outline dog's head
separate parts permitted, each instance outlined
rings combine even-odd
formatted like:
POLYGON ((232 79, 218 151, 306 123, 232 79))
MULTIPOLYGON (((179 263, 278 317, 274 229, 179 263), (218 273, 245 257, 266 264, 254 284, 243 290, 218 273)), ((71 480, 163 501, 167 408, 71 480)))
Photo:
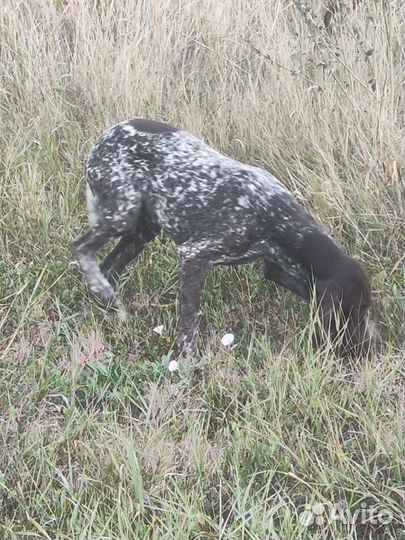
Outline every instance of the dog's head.
MULTIPOLYGON (((316 284, 316 297, 319 308, 323 330, 329 337, 331 341, 339 344, 340 353, 344 356, 364 356, 369 352, 374 336, 373 326, 368 320, 368 313, 372 301, 371 286, 368 278, 360 264, 348 256, 343 256, 338 260, 331 276, 325 279, 317 279, 316 284)), ((319 344, 319 334, 316 340, 319 344)))

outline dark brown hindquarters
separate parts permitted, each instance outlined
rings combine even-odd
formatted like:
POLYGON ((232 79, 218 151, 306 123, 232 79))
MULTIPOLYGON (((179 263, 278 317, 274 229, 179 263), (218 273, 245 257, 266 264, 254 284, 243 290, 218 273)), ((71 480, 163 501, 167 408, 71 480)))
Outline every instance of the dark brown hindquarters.
POLYGON ((165 133, 178 131, 178 129, 168 124, 152 120, 143 119, 139 118, 134 118, 127 123, 132 126, 139 131, 147 133, 165 133))

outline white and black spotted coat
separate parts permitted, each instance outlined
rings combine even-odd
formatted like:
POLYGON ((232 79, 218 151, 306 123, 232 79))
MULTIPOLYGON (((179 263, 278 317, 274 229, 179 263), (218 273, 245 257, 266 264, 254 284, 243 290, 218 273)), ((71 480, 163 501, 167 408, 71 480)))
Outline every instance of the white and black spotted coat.
POLYGON ((89 203, 93 225, 99 223, 108 224, 118 235, 136 226, 140 211, 146 216, 151 226, 165 233, 192 255, 201 252, 208 253, 212 264, 236 264, 260 258, 273 262, 305 283, 310 269, 305 267, 305 257, 300 253, 304 237, 313 234, 322 235, 335 245, 280 181, 263 169, 241 163, 220 153, 189 133, 158 122, 142 120, 129 120, 110 128, 95 144, 87 160, 86 171, 89 190, 89 203))
POLYGON ((194 347, 198 310, 204 276, 211 266, 222 264, 242 264, 259 258, 264 260, 266 277, 308 300, 315 289, 317 302, 322 305, 323 323, 328 330, 335 326, 334 306, 338 306, 351 328, 347 341, 362 344, 367 333, 366 317, 371 301, 371 288, 368 279, 360 265, 345 253, 294 197, 286 187, 270 173, 260 168, 241 163, 220 153, 189 133, 158 122, 136 119, 123 122, 107 130, 93 147, 86 162, 87 194, 91 229, 73 244, 73 250, 91 290, 106 304, 114 304, 122 312, 122 307, 108 280, 110 275, 123 269, 160 230, 178 244, 182 267, 181 311, 179 344, 185 349, 194 347), (111 237, 120 237, 120 241, 99 267, 94 255, 111 237))

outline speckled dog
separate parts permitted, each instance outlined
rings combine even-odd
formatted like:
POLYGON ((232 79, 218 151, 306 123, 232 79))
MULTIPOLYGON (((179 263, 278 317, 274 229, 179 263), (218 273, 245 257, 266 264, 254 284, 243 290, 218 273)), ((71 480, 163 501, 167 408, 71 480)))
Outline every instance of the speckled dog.
POLYGON ((182 350, 189 351, 195 348, 200 300, 203 282, 208 270, 216 265, 236 265, 263 258, 266 277, 309 301, 314 294, 320 310, 323 327, 332 338, 336 337, 339 325, 344 327, 343 348, 360 352, 369 346, 371 335, 366 319, 371 302, 370 284, 360 264, 345 254, 330 236, 325 232, 296 200, 283 184, 265 170, 244 164, 223 155, 189 133, 155 121, 135 119, 120 123, 105 132, 92 149, 86 163, 88 207, 91 229, 73 244, 73 250, 92 292, 107 305, 113 305, 125 313, 110 283, 112 276, 119 273, 160 230, 166 233, 179 247, 182 272, 180 329, 178 343, 182 350), (99 267, 95 254, 112 237, 120 237, 116 246, 99 267))

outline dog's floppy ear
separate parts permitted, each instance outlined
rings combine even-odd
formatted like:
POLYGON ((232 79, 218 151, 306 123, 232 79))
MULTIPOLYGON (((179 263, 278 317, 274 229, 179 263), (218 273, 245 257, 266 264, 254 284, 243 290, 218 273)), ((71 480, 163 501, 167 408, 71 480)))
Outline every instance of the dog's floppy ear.
POLYGON ((316 282, 316 299, 319 310, 319 314, 323 330, 328 337, 333 341, 338 335, 339 330, 337 327, 337 317, 341 309, 342 291, 338 284, 333 279, 318 279, 316 282))
MULTIPOLYGON (((333 279, 319 279, 316 283, 316 295, 323 332, 327 335, 332 342, 339 342, 339 354, 348 355, 364 356, 370 349, 373 332, 367 321, 367 313, 370 294, 367 287, 357 287, 349 282, 349 286, 344 289, 340 283, 333 279), (364 303, 362 303, 364 295, 364 303)), ((320 345, 322 331, 317 334, 315 343, 320 345)))

